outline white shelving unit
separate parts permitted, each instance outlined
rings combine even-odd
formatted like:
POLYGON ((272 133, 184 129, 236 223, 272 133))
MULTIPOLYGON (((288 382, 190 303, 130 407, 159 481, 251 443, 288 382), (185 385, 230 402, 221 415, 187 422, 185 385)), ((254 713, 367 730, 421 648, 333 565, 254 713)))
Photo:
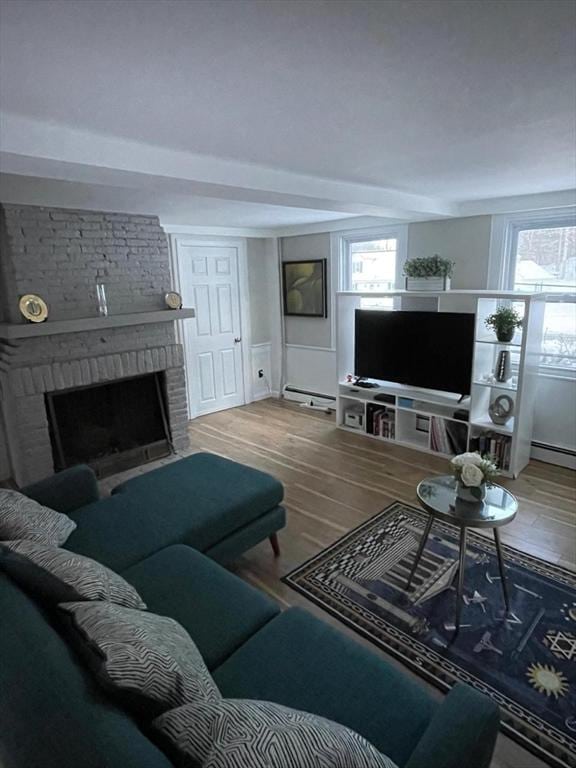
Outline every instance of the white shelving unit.
POLYGON ((430 453, 449 457, 465 450, 479 450, 484 453, 494 453, 500 457, 500 469, 503 476, 516 477, 529 461, 543 318, 546 295, 496 291, 454 291, 441 293, 396 291, 381 293, 342 292, 337 294, 337 368, 338 374, 337 423, 340 428, 374 439, 394 443, 430 453), (378 388, 362 389, 347 381, 347 377, 354 373, 354 314, 356 309, 367 307, 362 301, 370 300, 369 308, 373 309, 373 300, 394 298, 395 311, 404 309, 430 311, 469 312, 476 315, 472 378, 469 397, 459 403, 459 395, 411 387, 391 382, 377 382, 378 388), (524 319, 522 331, 509 343, 498 342, 485 327, 484 320, 501 304, 514 304, 524 319), (499 394, 506 394, 514 400, 514 416, 504 425, 496 425, 489 418, 488 407, 499 394), (499 382, 488 379, 494 372, 499 352, 504 349, 510 351, 513 377, 509 382, 499 382), (346 426, 346 415, 349 411, 361 415, 354 426, 346 426))

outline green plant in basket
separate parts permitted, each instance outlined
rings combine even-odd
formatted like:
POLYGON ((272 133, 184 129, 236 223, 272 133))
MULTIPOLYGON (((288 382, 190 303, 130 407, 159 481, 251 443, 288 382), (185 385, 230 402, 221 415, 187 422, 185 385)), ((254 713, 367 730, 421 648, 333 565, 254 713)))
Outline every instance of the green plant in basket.
POLYGON ((523 320, 519 313, 511 307, 501 306, 494 313, 488 316, 485 320, 485 324, 487 328, 491 328, 495 331, 498 341, 507 342, 511 341, 516 330, 522 327, 523 320))
POLYGON ((434 256, 416 258, 406 261, 404 268, 404 273, 407 277, 418 278, 440 277, 449 278, 453 275, 454 262, 435 254, 434 256))

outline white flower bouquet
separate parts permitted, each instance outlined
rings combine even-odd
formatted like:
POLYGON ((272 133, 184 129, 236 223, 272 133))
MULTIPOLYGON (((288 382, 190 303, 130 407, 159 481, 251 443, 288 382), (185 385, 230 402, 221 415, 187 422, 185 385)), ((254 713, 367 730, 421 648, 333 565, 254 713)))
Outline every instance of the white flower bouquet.
POLYGON ((492 457, 487 455, 483 456, 476 452, 468 452, 456 456, 451 460, 454 476, 458 482, 457 495, 464 500, 473 501, 480 501, 486 496, 486 486, 491 486, 498 473, 497 466, 492 457))

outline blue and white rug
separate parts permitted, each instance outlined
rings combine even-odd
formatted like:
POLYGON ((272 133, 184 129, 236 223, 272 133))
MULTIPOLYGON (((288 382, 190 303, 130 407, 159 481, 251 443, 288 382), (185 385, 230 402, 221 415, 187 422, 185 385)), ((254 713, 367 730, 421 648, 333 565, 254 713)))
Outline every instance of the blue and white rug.
POLYGON ((503 730, 552 766, 576 766, 576 574, 503 545, 511 607, 510 613, 505 615, 498 565, 493 541, 469 530, 464 591, 460 633, 454 640, 455 580, 458 564, 458 530, 436 520, 409 593, 404 588, 427 517, 426 513, 398 501, 283 578, 285 582, 444 691, 461 679, 486 694, 500 705, 503 730))

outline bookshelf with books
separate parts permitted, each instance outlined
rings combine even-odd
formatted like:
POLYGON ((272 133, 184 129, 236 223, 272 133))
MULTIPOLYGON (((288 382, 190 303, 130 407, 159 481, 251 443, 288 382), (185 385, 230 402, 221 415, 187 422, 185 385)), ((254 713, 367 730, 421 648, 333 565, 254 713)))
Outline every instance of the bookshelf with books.
POLYGON ((368 434, 390 440, 395 440, 396 434, 396 414, 395 409, 389 407, 371 403, 367 406, 366 427, 368 434))
POLYGON ((477 434, 473 434, 470 439, 470 450, 479 452, 483 455, 488 454, 494 458, 500 470, 505 472, 509 471, 510 467, 512 443, 512 436, 505 435, 491 430, 477 434))
POLYGON ((340 428, 357 432, 376 439, 391 441, 410 447, 451 456, 466 450, 469 425, 469 413, 466 407, 459 405, 457 396, 434 393, 412 392, 407 388, 392 384, 380 387, 365 389, 346 383, 340 385, 337 401, 337 423, 340 428), (355 418, 353 427, 348 416, 351 412, 362 415, 361 419, 355 418))

